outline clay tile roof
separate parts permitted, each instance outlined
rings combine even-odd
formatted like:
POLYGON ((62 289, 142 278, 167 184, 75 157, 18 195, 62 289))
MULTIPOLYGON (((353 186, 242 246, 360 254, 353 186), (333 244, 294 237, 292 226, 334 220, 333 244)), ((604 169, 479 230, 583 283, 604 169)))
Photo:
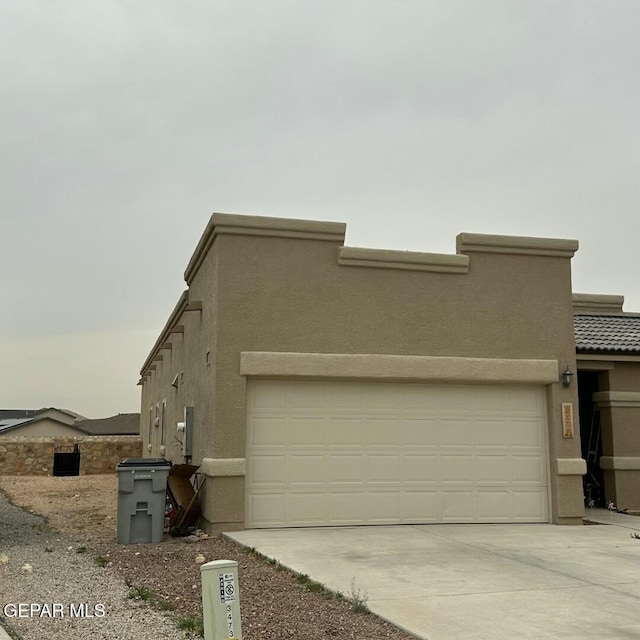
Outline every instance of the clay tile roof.
POLYGON ((579 314, 574 316, 574 327, 576 347, 576 351, 594 351, 640 353, 640 315, 593 315, 579 314))

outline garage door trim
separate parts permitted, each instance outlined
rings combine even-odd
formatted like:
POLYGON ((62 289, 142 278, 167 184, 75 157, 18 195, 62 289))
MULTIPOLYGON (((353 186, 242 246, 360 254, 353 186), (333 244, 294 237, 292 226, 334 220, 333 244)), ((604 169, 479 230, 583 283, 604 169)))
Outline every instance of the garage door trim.
POLYGON ((336 354, 273 352, 242 352, 240 360, 240 374, 244 376, 323 379, 384 380, 391 381, 496 383, 551 384, 559 381, 559 365, 557 360, 531 359, 506 359, 366 354, 336 354))

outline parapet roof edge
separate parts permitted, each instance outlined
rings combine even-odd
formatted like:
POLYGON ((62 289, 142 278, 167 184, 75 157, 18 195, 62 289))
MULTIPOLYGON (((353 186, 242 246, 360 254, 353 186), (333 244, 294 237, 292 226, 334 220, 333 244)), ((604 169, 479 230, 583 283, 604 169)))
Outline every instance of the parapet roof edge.
POLYGON ((342 246, 338 251, 338 261, 340 265, 347 266, 379 268, 448 273, 468 273, 469 265, 469 257, 464 255, 427 253, 408 251, 347 247, 342 246))
POLYGON ((160 350, 160 346, 167 341, 171 330, 178 322, 184 310, 188 303, 189 291, 185 289, 182 293, 177 303, 164 326, 152 348, 140 371, 140 375, 142 376, 160 350))
POLYGON ((624 295, 591 294, 577 293, 573 293, 573 307, 575 315, 580 315, 601 314, 605 315, 614 314, 618 315, 623 313, 624 295))
POLYGON ((346 228, 346 223, 297 219, 268 217, 222 213, 213 213, 204 232, 197 245, 184 273, 185 281, 190 284, 214 240, 216 236, 221 234, 310 239, 344 243, 346 228))
POLYGON ((460 233, 456 239, 456 247, 457 253, 467 254, 472 252, 543 256, 554 257, 572 257, 580 245, 578 240, 517 236, 509 236, 467 233, 460 233))

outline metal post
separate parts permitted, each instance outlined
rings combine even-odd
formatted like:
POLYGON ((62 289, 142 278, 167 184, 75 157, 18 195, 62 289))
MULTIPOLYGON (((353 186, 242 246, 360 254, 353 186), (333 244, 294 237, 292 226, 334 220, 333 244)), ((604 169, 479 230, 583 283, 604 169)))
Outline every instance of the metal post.
POLYGON ((202 596, 203 602, 203 616, 205 640, 242 640, 238 580, 237 561, 219 560, 201 565, 202 596))

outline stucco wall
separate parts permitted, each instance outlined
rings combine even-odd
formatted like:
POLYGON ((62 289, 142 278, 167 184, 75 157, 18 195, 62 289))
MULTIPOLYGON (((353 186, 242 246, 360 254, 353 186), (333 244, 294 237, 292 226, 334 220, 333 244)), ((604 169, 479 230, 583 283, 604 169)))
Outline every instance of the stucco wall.
POLYGON ((214 245, 203 257, 195 278, 190 283, 187 300, 180 299, 173 315, 176 322, 169 321, 166 329, 166 342, 171 342, 171 348, 159 350, 156 360, 151 363, 142 379, 141 424, 141 434, 145 456, 163 456, 177 464, 186 461, 182 454, 182 440, 184 435, 176 431, 176 424, 183 420, 185 406, 194 407, 196 424, 193 446, 194 460, 213 455, 213 442, 211 436, 215 423, 216 384, 217 317, 219 268, 217 264, 218 255, 214 245), (164 400, 166 408, 166 434, 164 444, 161 437, 161 428, 154 425, 156 411, 161 409, 164 400), (189 307, 198 307, 201 301, 201 309, 189 307))
MULTIPOLYGON (((280 237, 277 230, 266 234, 237 228, 214 236, 198 270, 189 270, 189 301, 202 301, 203 309, 182 314, 179 321, 185 333, 175 337, 170 355, 155 363, 152 372, 143 372, 142 437, 147 437, 149 407, 165 398, 173 425, 186 405, 195 406, 194 464, 208 458, 244 458, 246 442, 246 378, 239 373, 242 352, 273 352, 445 356, 497 359, 557 360, 559 374, 567 365, 576 370, 573 330, 570 258, 575 247, 561 241, 532 241, 525 251, 514 238, 462 236, 458 244, 459 257, 468 255, 468 268, 463 268, 464 260, 455 260, 457 267, 446 272, 414 270, 416 266, 379 268, 382 254, 376 266, 356 266, 341 258, 344 237, 280 237), (176 389, 170 386, 173 376, 183 370, 185 383, 176 389)), ((558 475, 555 460, 580 458, 579 438, 563 439, 560 419, 562 402, 573 402, 577 420, 576 384, 565 390, 558 382, 547 385, 551 488, 554 521, 574 521, 582 517, 582 492, 580 475, 558 475)), ((243 526, 236 519, 244 505, 244 477, 219 478, 207 483, 204 505, 205 517, 220 526, 243 526), (232 523, 225 514, 234 514, 232 523)), ((149 454, 161 454, 154 444, 149 454)))
POLYGON ((605 499, 613 501, 618 508, 640 511, 640 496, 638 489, 640 482, 640 362, 626 361, 615 361, 613 368, 601 373, 600 378, 602 391, 593 396, 600 410, 602 434, 603 453, 600 463, 604 471, 605 491, 605 499))
POLYGON ((115 473, 115 464, 126 458, 141 458, 141 439, 137 436, 97 436, 75 437, 40 437, 8 436, 0 440, 0 475, 52 475, 53 471, 54 454, 56 447, 78 445, 80 450, 80 475, 115 473))

